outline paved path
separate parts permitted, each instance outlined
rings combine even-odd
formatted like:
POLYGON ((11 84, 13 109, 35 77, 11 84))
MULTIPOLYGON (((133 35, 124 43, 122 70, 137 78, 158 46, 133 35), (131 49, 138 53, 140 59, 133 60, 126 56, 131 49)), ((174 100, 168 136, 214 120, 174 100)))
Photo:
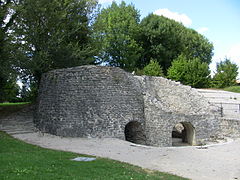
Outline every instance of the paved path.
POLYGON ((68 151, 113 159, 133 164, 141 167, 164 172, 167 172, 196 180, 240 180, 240 139, 226 143, 202 147, 153 147, 137 145, 122 140, 114 139, 95 139, 73 138, 63 138, 47 134, 43 134, 35 131, 32 121, 33 112, 29 110, 25 110, 25 112, 20 112, 11 117, 3 119, 0 119, 0 130, 3 130, 17 138, 32 144, 39 145, 39 146, 54 149, 68 151))

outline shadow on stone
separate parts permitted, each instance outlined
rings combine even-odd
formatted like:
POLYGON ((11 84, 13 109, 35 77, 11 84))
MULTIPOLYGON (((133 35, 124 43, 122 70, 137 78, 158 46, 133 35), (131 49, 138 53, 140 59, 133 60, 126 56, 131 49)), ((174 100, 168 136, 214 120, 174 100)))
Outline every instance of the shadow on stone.
POLYGON ((173 127, 172 136, 172 146, 192 146, 196 145, 195 138, 195 129, 191 123, 189 122, 182 122, 177 124, 173 127))
POLYGON ((146 143, 146 137, 144 133, 143 127, 142 127, 141 123, 140 123, 136 121, 132 121, 128 123, 125 127, 125 132, 124 130, 125 136, 126 141, 132 142, 137 144, 141 144, 145 145, 146 143))

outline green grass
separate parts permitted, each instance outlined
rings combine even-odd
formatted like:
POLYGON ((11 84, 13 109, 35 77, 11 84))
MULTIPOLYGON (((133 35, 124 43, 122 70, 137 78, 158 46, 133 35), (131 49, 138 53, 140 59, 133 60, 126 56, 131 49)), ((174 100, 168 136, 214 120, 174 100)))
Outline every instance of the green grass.
POLYGON ((35 180, 82 180, 129 180, 133 179, 138 180, 156 180, 160 179, 171 180, 176 180, 185 179, 176 176, 158 172, 145 170, 138 167, 123 163, 107 159, 97 158, 97 160, 89 162, 78 162, 70 160, 71 159, 80 156, 87 156, 73 153, 52 150, 41 148, 37 146, 31 145, 15 139, 4 133, 0 131, 0 180, 24 180, 28 179, 35 180))
POLYGON ((10 103, 6 102, 8 103, 0 103, 0 106, 12 106, 25 105, 31 103, 29 102, 20 102, 14 103, 10 103))
POLYGON ((240 93, 240 86, 232 86, 230 87, 224 88, 225 91, 236 92, 236 93, 240 93))

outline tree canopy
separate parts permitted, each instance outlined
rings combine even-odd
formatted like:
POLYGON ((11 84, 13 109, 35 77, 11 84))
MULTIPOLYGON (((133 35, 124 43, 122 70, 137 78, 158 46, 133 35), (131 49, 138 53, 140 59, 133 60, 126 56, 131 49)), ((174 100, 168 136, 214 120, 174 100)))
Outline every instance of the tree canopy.
MULTIPOLYGON (((151 14, 140 20, 140 12, 135 8, 133 4, 128 5, 123 0, 120 4, 113 1, 111 5, 100 10, 97 0, 0 0, 0 101, 5 101, 11 99, 19 94, 19 88, 16 83, 18 77, 20 77, 24 83, 21 94, 24 99, 32 98, 37 90, 42 74, 46 72, 54 69, 71 67, 90 64, 97 64, 120 67, 128 71, 135 71, 139 74, 144 74, 158 76, 168 75, 169 78, 180 81, 185 84, 195 87, 206 87, 209 81, 209 70, 208 66, 211 62, 213 54, 213 46, 211 42, 202 35, 192 29, 186 27, 180 23, 162 16, 151 14)), ((220 87, 232 85, 236 77, 238 67, 227 60, 217 65, 217 72, 213 78, 215 87, 220 87)))
POLYGON ((126 70, 131 71, 136 67, 136 61, 141 57, 142 49, 137 40, 140 29, 139 25, 140 17, 139 11, 135 9, 134 5, 126 5, 126 3, 122 1, 119 5, 114 1, 111 6, 102 10, 97 19, 95 25, 96 37, 99 41, 100 46, 101 48, 99 56, 98 54, 99 61, 111 66, 115 66, 120 67, 126 70))
POLYGON ((181 24, 173 20, 169 19, 165 17, 151 14, 141 20, 141 38, 142 46, 144 50, 143 55, 137 65, 144 67, 147 63, 148 64, 151 58, 157 59, 159 63, 163 68, 164 72, 166 73, 168 68, 171 66, 171 62, 175 59, 181 54, 183 54, 189 59, 198 58, 202 62, 210 63, 213 53, 213 46, 206 38, 195 31, 195 30, 187 28, 181 24))
POLYGON ((92 21, 94 20, 96 11, 97 1, 93 0, 61 0, 63 1, 55 0, 50 1, 48 0, 23 0, 14 8, 18 15, 14 22, 13 34, 15 38, 15 42, 19 45, 19 52, 21 52, 21 57, 19 65, 22 70, 28 71, 27 74, 31 74, 37 82, 40 80, 42 73, 46 72, 53 69, 70 67, 94 63, 94 57, 96 49, 94 46, 93 40, 91 36, 92 32, 92 21))
POLYGON ((16 83, 17 74, 15 70, 13 54, 14 51, 13 46, 11 43, 11 39, 9 31, 13 22, 15 15, 12 11, 11 13, 11 7, 13 6, 13 2, 10 0, 0 0, 0 102, 14 100, 18 94, 19 88, 16 83), (8 21, 7 19, 8 16, 8 21))

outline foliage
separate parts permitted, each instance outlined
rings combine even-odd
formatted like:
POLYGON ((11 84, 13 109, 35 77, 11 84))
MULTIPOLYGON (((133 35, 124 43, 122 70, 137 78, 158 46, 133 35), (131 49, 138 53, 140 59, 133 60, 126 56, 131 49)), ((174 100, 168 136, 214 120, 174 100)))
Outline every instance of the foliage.
POLYGON ((34 82, 28 82, 29 79, 23 78, 22 81, 22 85, 23 83, 20 93, 21 101, 26 102, 34 102, 36 99, 38 91, 38 87, 37 83, 33 81, 34 82))
POLYGON ((217 71, 213 77, 213 87, 222 88, 231 86, 236 85, 236 81, 238 74, 238 66, 234 63, 231 62, 230 59, 225 58, 225 60, 224 61, 220 61, 217 65, 216 69, 217 71))
POLYGON ((187 85, 189 85, 193 87, 198 88, 208 87, 208 86, 210 79, 210 71, 207 63, 203 62, 202 62, 197 58, 191 59, 193 60, 188 60, 185 55, 180 55, 179 57, 172 62, 172 66, 168 69, 168 78, 172 79, 173 80, 179 81, 184 84, 187 85))
POLYGON ((11 80, 13 79, 9 79, 6 83, 3 88, 3 96, 0 102, 8 101, 9 102, 14 102, 18 101, 18 98, 17 97, 19 94, 20 89, 18 85, 17 84, 15 79, 11 80))
POLYGON ((120 67, 126 70, 130 71, 134 70, 136 65, 136 61, 140 58, 142 52, 142 48, 138 43, 137 38, 140 30, 139 25, 139 21, 140 15, 133 5, 126 5, 126 3, 122 1, 119 5, 114 1, 111 6, 102 10, 97 19, 95 25, 95 38, 99 40, 98 43, 101 48, 100 53, 98 57, 100 62, 103 62, 108 65, 120 67))
MULTIPOLYGON (((72 67, 81 65, 101 63, 105 65, 120 67, 128 71, 135 71, 140 74, 144 73, 144 68, 150 63, 151 59, 155 59, 162 68, 164 74, 167 74, 167 70, 171 65, 173 60, 178 58, 182 54, 190 61, 197 59, 201 62, 210 63, 211 61, 213 46, 206 38, 192 29, 187 28, 181 24, 165 17, 151 14, 144 18, 140 21, 140 12, 132 5, 127 5, 123 0, 119 5, 114 1, 110 6, 99 11, 97 0, 54 0, 50 1, 46 0, 23 0, 19 1, 9 0, 0 0, 0 103, 6 96, 6 90, 4 88, 14 84, 17 77, 21 74, 20 79, 27 80, 21 93, 24 100, 33 100, 36 95, 41 76, 43 73, 53 69, 72 67)), ((15 96, 15 93, 9 92, 7 93, 15 96)), ((192 84, 199 86, 197 82, 192 84)))
POLYGON ((201 62, 205 62, 209 64, 211 61, 213 46, 206 38, 199 34, 195 31, 191 29, 187 28, 181 24, 173 20, 169 19, 165 17, 152 14, 150 14, 142 20, 140 24, 142 29, 140 37, 144 51, 143 55, 139 62, 138 61, 139 68, 143 67, 148 64, 151 58, 157 59, 159 63, 163 68, 164 73, 166 73, 168 68, 171 66, 171 62, 175 59, 181 54, 184 54, 187 58, 191 60, 191 59, 198 58, 201 62))
POLYGON ((16 77, 17 75, 13 65, 14 64, 12 54, 13 50, 13 46, 11 43, 11 39, 9 35, 9 28, 11 27, 13 20, 15 17, 15 15, 11 13, 12 1, 10 0, 0 0, 0 102, 9 101, 13 101, 15 100, 18 93, 18 87, 16 83, 16 77), (7 16, 9 17, 7 22, 7 16))
POLYGON ((225 91, 235 92, 236 93, 240 93, 240 86, 232 86, 224 88, 225 91))
POLYGON ((163 173, 155 172, 150 173, 138 167, 133 166, 128 164, 106 159, 98 158, 94 161, 88 162, 78 162, 70 160, 81 155, 73 153, 57 151, 45 149, 25 143, 21 141, 12 138, 4 133, 0 132, 0 179, 47 179, 51 180, 60 179, 77 179, 81 180, 94 179, 107 179, 111 180, 116 179, 140 179, 170 179, 174 180, 181 179, 185 179, 179 177, 163 173))
POLYGON ((161 67, 157 61, 152 59, 151 59, 149 64, 146 66, 145 66, 143 70, 144 74, 144 75, 155 76, 163 76, 163 71, 161 67))
POLYGON ((1 107, 6 106, 12 106, 25 105, 30 103, 28 102, 19 102, 15 103, 0 103, 0 106, 3 106, 1 107))
POLYGON ((15 43, 18 45, 18 65, 23 73, 27 75, 31 75, 36 82, 38 83, 43 73, 53 69, 71 67, 81 65, 94 63, 95 59, 94 60, 95 49, 93 41, 91 37, 92 31, 91 24, 95 17, 95 10, 98 2, 94 0, 65 0, 61 1, 57 0, 22 0, 14 7, 18 15, 14 22, 13 34, 15 43))

